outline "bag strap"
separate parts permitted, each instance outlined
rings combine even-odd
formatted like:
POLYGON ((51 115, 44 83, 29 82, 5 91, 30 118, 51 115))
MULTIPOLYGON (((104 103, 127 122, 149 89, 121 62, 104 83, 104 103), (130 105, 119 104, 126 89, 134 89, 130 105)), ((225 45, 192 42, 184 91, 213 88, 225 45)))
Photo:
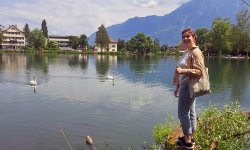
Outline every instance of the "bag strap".
MULTIPOLYGON (((191 49, 190 54, 190 58, 191 56, 190 61, 190 69, 193 69, 193 50, 194 50, 198 47, 193 47, 195 48, 191 49)), ((201 70, 202 72, 202 76, 204 76, 204 73, 208 72, 206 70, 205 63, 202 70, 201 70)))

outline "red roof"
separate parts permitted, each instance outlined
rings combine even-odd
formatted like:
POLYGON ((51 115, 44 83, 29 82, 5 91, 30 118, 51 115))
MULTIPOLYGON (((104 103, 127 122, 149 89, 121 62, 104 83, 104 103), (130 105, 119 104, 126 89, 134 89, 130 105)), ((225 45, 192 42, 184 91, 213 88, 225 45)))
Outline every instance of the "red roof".
POLYGON ((112 43, 119 43, 116 41, 110 37, 109 38, 109 42, 112 43))

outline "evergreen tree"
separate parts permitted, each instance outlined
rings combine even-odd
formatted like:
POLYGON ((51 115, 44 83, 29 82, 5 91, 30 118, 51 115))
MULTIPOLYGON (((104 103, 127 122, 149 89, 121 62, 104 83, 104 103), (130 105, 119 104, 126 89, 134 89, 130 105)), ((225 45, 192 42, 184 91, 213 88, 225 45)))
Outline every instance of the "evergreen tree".
POLYGON ((98 31, 96 33, 96 41, 95 41, 97 45, 99 45, 101 49, 101 53, 103 51, 103 47, 104 48, 108 49, 109 41, 109 36, 104 25, 101 25, 98 29, 98 31))
POLYGON ((42 30, 43 33, 46 38, 48 38, 48 30, 46 21, 45 18, 42 22, 41 26, 42 30))
POLYGON ((23 30, 25 37, 25 46, 27 44, 29 33, 30 35, 30 29, 28 24, 26 23, 23 29, 23 30))
POLYGON ((84 48, 88 46, 88 39, 86 35, 84 34, 80 36, 79 40, 79 44, 81 48, 84 48))
POLYGON ((122 39, 118 39, 117 48, 118 51, 125 51, 126 46, 126 42, 123 40, 122 39))
POLYGON ((3 41, 4 36, 3 38, 2 26, 3 27, 0 23, 0 45, 3 41))
POLYGON ((154 42, 154 52, 156 52, 160 51, 161 47, 160 45, 160 41, 159 38, 155 38, 153 44, 154 42))
POLYGON ((30 33, 30 29, 28 24, 26 23, 23 29, 23 31, 26 39, 27 37, 28 39, 28 37, 30 33))

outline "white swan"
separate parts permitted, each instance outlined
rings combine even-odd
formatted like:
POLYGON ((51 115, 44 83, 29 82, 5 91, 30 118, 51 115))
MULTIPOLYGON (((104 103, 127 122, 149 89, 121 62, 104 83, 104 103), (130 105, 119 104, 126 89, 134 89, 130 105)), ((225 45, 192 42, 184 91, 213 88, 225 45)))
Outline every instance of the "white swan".
POLYGON ((114 80, 114 76, 108 75, 106 78, 106 79, 113 80, 114 80))
POLYGON ((113 77, 112 75, 108 75, 107 74, 106 79, 110 80, 114 80, 115 78, 113 73, 113 77))
POLYGON ((30 81, 30 85, 37 85, 36 77, 33 77, 33 80, 30 81))

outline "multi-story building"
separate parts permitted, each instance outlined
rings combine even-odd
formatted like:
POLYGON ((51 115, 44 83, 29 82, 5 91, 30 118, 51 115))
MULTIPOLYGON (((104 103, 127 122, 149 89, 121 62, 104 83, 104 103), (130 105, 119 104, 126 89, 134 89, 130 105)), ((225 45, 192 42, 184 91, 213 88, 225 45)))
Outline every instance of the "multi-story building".
POLYGON ((0 43, 0 47, 1 49, 12 50, 17 50, 21 49, 25 47, 25 36, 23 31, 17 28, 17 25, 10 25, 7 29, 3 30, 3 41, 4 42, 0 43))
POLYGON ((60 49, 71 49, 69 46, 69 36, 65 36, 55 35, 49 35, 49 41, 53 41, 57 42, 60 49))
POLYGON ((101 48, 99 44, 95 44, 95 51, 99 52, 103 51, 101 52, 117 52, 117 43, 119 43, 110 37, 109 38, 109 42, 108 51, 107 48, 103 48, 101 51, 101 48))

